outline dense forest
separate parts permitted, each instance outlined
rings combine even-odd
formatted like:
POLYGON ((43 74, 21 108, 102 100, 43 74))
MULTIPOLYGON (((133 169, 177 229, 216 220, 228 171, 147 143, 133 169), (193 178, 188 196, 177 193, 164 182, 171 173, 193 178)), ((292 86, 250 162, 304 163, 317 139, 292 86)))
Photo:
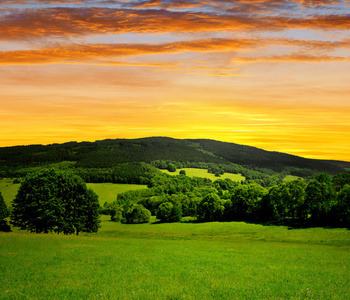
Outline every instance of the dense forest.
POLYGON ((0 177, 21 177, 36 168, 57 163, 67 162, 65 166, 75 169, 109 169, 123 163, 142 162, 151 164, 156 161, 172 161, 185 164, 189 167, 202 167, 202 164, 217 164, 229 169, 234 165, 238 165, 250 170, 261 172, 269 175, 279 173, 286 173, 303 177, 312 177, 321 172, 325 172, 334 175, 344 171, 350 167, 350 162, 329 161, 308 159, 277 152, 271 152, 248 146, 209 140, 197 140, 175 139, 164 137, 149 137, 151 138, 106 140, 93 142, 71 142, 62 144, 21 146, 0 148, 0 177))
MULTIPOLYGON (((167 175, 156 176, 149 182, 148 189, 131 191, 119 194, 116 201, 112 203, 105 203, 102 213, 111 214, 112 220, 122 221, 131 206, 137 204, 148 210, 150 214, 155 215, 163 222, 172 222, 181 220, 181 216, 192 216, 198 221, 242 221, 264 223, 269 222, 275 224, 287 224, 293 226, 350 226, 350 171, 346 171, 331 178, 327 172, 320 173, 308 182, 302 179, 285 182, 266 188, 256 183, 243 182, 243 183, 234 182, 228 179, 219 179, 213 182, 205 178, 190 178, 184 175, 171 176, 167 175), (172 214, 172 210, 177 214, 177 219, 172 214), (163 213, 167 206, 168 212, 163 213)), ((133 223, 130 219, 127 223, 133 223)))

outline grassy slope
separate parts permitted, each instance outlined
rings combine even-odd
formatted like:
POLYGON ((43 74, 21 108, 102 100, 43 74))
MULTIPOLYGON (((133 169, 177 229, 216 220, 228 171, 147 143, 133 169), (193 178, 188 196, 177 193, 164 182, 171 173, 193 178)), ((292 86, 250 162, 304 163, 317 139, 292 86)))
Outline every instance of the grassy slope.
MULTIPOLYGON (((210 173, 205 169, 191 168, 183 168, 185 169, 181 169, 186 171, 186 175, 190 177, 197 177, 208 178, 213 181, 214 181, 218 179, 224 179, 228 178, 232 180, 232 181, 236 181, 240 182, 245 180, 245 177, 239 174, 234 174, 226 173, 224 174, 219 177, 217 177, 213 174, 210 173)), ((180 169, 179 169, 175 171, 177 172, 170 172, 166 170, 160 170, 163 172, 170 175, 179 175, 180 169)))
POLYGON ((82 236, 41 235, 21 233, 0 234, 0 299, 199 299, 349 299, 350 295, 350 231, 343 229, 313 229, 289 230, 284 227, 270 227, 236 222, 192 224, 193 223, 125 225, 104 220, 98 234, 82 236))
POLYGON ((287 175, 283 180, 284 182, 295 181, 293 180, 303 179, 300 177, 291 175, 287 175))
POLYGON ((0 182, 0 192, 2 195, 4 199, 7 206, 9 206, 16 195, 19 188, 20 184, 14 184, 13 185, 12 180, 3 180, 1 181, 0 182))
POLYGON ((117 194, 125 192, 131 190, 143 189, 147 188, 147 185, 128 184, 124 184, 102 183, 89 183, 88 182, 87 187, 92 189, 99 197, 100 206, 101 205, 102 205, 106 202, 112 202, 116 200, 117 196, 117 194))

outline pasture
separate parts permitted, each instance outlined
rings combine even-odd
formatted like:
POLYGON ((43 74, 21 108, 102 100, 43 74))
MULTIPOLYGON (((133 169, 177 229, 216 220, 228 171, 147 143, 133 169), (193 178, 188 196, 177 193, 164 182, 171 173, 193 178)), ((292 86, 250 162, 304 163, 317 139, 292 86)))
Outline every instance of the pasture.
POLYGON ((111 222, 104 216, 102 220, 102 226, 97 234, 87 234, 80 236, 67 236, 52 234, 32 234, 20 232, 0 233, 0 299, 338 299, 350 299, 350 230, 316 228, 292 230, 285 227, 266 226, 236 222, 153 224, 129 225, 111 222))
POLYGON ((167 174, 170 175, 179 175, 180 170, 184 170, 186 172, 186 176, 193 177, 198 177, 207 178, 214 182, 215 180, 220 179, 226 179, 226 178, 230 179, 234 181, 240 182, 245 180, 245 177, 240 174, 225 173, 219 177, 216 177, 215 174, 207 173, 209 172, 205 169, 191 168, 185 168, 181 169, 177 169, 175 172, 170 172, 167 170, 161 170, 162 172, 167 174))
POLYGON ((296 180, 301 179, 303 178, 296 176, 292 175, 288 175, 283 178, 283 182, 287 182, 296 180))
POLYGON ((87 187, 92 189, 99 197, 99 201, 102 206, 106 202, 110 203, 117 200, 117 194, 125 192, 131 190, 146 189, 148 185, 128 184, 124 184, 104 183, 87 183, 87 187))
POLYGON ((15 198, 20 185, 21 184, 13 184, 13 181, 9 179, 2 179, 0 182, 0 192, 2 195, 7 206, 10 206, 13 199, 15 198))

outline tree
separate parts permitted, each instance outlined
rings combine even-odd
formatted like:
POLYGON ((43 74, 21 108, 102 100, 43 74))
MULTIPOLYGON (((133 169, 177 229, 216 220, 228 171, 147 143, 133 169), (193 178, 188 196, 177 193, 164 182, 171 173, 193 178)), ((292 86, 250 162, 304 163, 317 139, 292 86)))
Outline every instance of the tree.
POLYGON ((198 220, 207 222, 210 221, 217 221, 221 220, 224 214, 224 209, 225 209, 223 201, 220 199, 218 195, 214 193, 209 193, 211 194, 206 195, 198 205, 197 212, 197 216, 198 220))
POLYGON ((231 204, 225 204, 228 209, 226 213, 226 218, 229 220, 236 220, 240 221, 247 220, 252 220, 256 219, 260 206, 260 202, 264 194, 268 193, 264 188, 257 184, 250 184, 248 185, 240 185, 233 189, 233 194, 231 200, 231 204))
POLYGON ((287 210, 288 217, 305 219, 307 216, 307 211, 305 201, 305 191, 306 185, 304 180, 295 180, 282 184, 282 198, 287 210))
POLYGON ((167 170, 170 172, 176 172, 176 167, 173 163, 169 163, 168 166, 167 170))
POLYGON ((44 170, 33 174, 26 178, 22 183, 12 205, 13 209, 11 219, 12 225, 16 226, 23 230, 29 230, 30 232, 43 233, 54 232, 67 234, 85 232, 97 232, 100 223, 99 216, 99 206, 98 197, 91 189, 87 189, 86 184, 80 177, 66 172, 61 172, 53 170, 44 170))
POLYGON ((332 209, 332 213, 333 221, 338 224, 350 228, 350 185, 346 184, 340 191, 337 196, 337 201, 333 208, 332 209))
POLYGON ((125 216, 125 222, 128 224, 133 224, 146 223, 150 222, 150 219, 151 215, 150 211, 145 208, 141 205, 137 204, 134 204, 130 206, 130 208, 126 211, 125 216))
POLYGON ((180 170, 179 173, 179 175, 185 175, 186 177, 186 171, 184 170, 180 170))
POLYGON ((171 212, 173 207, 173 204, 169 202, 163 202, 158 208, 156 212, 156 217, 162 222, 169 222, 171 216, 171 212))
POLYGON ((334 190, 338 192, 339 191, 347 184, 349 184, 350 186, 350 170, 346 171, 345 171, 334 176, 332 180, 333 184, 334 190))
POLYGON ((182 213, 180 208, 176 205, 171 204, 173 203, 167 202, 163 202, 159 207, 156 213, 156 217, 162 222, 178 222, 180 221, 182 217, 182 213))
POLYGON ((0 194, 0 231, 6 231, 6 232, 10 231, 10 227, 5 219, 8 215, 8 211, 7 206, 5 202, 1 193, 0 194))
POLYGON ((306 198, 305 202, 308 209, 308 211, 311 215, 311 221, 318 223, 322 223, 326 222, 332 207, 335 196, 332 185, 330 180, 325 179, 323 175, 321 176, 317 176, 312 180, 308 184, 306 188, 306 198))
POLYGON ((121 206, 114 203, 110 205, 110 211, 111 221, 116 222, 120 222, 123 218, 123 208, 121 206))

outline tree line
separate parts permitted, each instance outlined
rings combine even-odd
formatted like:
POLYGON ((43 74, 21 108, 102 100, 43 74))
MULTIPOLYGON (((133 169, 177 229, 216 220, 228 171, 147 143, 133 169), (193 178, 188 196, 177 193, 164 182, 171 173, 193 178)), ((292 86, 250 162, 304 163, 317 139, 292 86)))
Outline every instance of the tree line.
MULTIPOLYGON (((307 226, 335 226, 350 227, 350 171, 339 173, 332 178, 326 173, 320 173, 308 182, 301 179, 282 183, 267 188, 255 183, 244 182, 242 183, 234 182, 229 179, 219 179, 213 182, 206 178, 191 178, 184 175, 172 176, 160 173, 149 177, 148 189, 136 190, 118 194, 116 201, 112 203, 105 203, 104 207, 99 206, 98 197, 93 191, 87 188, 84 179, 68 171, 42 170, 25 178, 12 204, 12 211, 10 217, 10 223, 20 229, 38 233, 54 232, 67 234, 85 232, 97 232, 100 223, 99 218, 100 213, 111 215, 112 221, 120 221, 127 224, 149 222, 152 214, 162 222, 176 222, 181 221, 182 216, 191 216, 200 222, 223 221, 271 222, 277 224, 301 224, 307 226)), ((5 219, 9 214, 3 198, 0 193, 0 229, 5 231, 9 229, 5 219)))
POLYGON ((117 200, 113 203, 106 203, 101 212, 112 215, 119 211, 118 221, 125 219, 123 212, 128 211, 130 206, 136 204, 141 206, 164 222, 179 221, 181 217, 174 218, 173 215, 191 216, 202 222, 213 221, 237 221, 260 222, 272 222, 278 224, 297 224, 305 226, 350 226, 350 171, 346 171, 331 178, 327 173, 320 173, 307 183, 301 179, 282 183, 266 188, 256 183, 246 183, 242 184, 226 179, 219 179, 213 182, 208 179, 200 178, 190 178, 183 175, 173 176, 164 175, 154 177, 149 184, 149 188, 145 190, 130 191, 118 195, 117 200))

